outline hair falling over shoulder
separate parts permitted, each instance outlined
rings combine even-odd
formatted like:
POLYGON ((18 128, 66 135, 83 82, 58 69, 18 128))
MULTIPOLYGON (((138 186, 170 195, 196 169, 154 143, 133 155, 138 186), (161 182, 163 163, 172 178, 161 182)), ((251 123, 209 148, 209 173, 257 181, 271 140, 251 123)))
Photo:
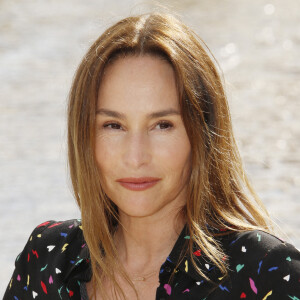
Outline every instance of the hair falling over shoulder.
MULTIPOLYGON (((237 231, 257 229, 272 232, 272 222, 264 206, 252 188, 246 176, 234 137, 228 105, 221 78, 213 61, 213 57, 202 40, 176 16, 170 14, 156 12, 125 18, 109 28, 95 41, 86 54, 76 72, 69 96, 68 113, 68 152, 70 173, 75 197, 81 210, 84 236, 90 252, 93 272, 93 285, 105 296, 102 278, 109 278, 115 285, 117 294, 126 299, 124 293, 116 281, 112 270, 118 265, 118 257, 113 241, 113 232, 118 220, 117 209, 107 196, 101 186, 101 175, 96 168, 94 149, 96 105, 98 92, 104 68, 118 58, 128 56, 152 55, 167 60, 174 69, 180 102, 181 113, 192 148, 192 169, 188 189, 188 200, 184 211, 190 232, 190 254, 192 258, 192 243, 197 243, 208 257, 213 261, 225 276, 227 272, 227 265, 222 259, 224 253, 207 228, 207 224, 214 227, 237 231)), ((124 270, 121 270, 124 277, 133 288, 135 288, 124 270)))

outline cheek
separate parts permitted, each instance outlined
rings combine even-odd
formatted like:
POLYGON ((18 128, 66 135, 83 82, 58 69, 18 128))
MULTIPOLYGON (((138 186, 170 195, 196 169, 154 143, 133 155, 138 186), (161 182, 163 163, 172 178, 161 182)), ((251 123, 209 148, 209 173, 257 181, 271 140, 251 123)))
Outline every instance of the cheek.
POLYGON ((103 137, 97 137, 95 145, 95 152, 96 160, 98 168, 102 171, 106 171, 113 167, 113 163, 117 161, 116 156, 117 147, 116 147, 111 143, 110 139, 103 137))
POLYGON ((103 188, 106 194, 112 199, 112 196, 110 192, 112 189, 111 184, 111 180, 108 179, 115 177, 113 172, 117 169, 117 162, 119 161, 117 158, 117 147, 113 146, 109 139, 100 137, 96 139, 95 146, 95 154, 97 166, 100 174, 100 180, 103 188))
POLYGON ((179 135, 174 137, 175 138, 169 140, 166 144, 156 147, 157 151, 156 150, 157 155, 160 159, 162 167, 163 165, 170 170, 173 170, 175 175, 181 176, 180 171, 184 172, 187 167, 188 169, 190 165, 191 151, 191 147, 187 136, 183 135, 179 135))

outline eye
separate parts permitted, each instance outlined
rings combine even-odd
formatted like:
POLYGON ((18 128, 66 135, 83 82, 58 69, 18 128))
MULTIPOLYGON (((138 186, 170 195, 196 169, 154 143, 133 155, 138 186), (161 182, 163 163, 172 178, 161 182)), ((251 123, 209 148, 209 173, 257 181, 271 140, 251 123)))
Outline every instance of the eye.
MULTIPOLYGON (((164 130, 168 130, 172 128, 173 126, 173 124, 169 122, 165 121, 161 121, 157 123, 156 126, 160 126, 160 129, 164 130)), ((117 123, 107 123, 103 125, 103 127, 109 129, 113 129, 117 130, 121 129, 121 125, 117 123)))
POLYGON ((161 122, 157 123, 157 126, 160 126, 162 130, 167 130, 172 128, 173 126, 173 124, 169 122, 165 121, 159 121, 161 122))
POLYGON ((120 129, 121 125, 117 123, 108 123, 103 125, 104 128, 113 129, 120 129), (112 127, 109 127, 110 126, 112 127))

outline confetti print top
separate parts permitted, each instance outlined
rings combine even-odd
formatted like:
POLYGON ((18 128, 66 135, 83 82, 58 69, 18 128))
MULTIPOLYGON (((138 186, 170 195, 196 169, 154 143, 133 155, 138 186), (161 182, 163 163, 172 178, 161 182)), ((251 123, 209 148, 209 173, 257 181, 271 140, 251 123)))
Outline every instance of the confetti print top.
MULTIPOLYGON (((206 280, 196 272, 188 255, 184 256, 177 269, 176 266, 182 252, 187 247, 187 243, 190 238, 187 227, 184 227, 170 254, 161 267, 159 275, 160 284, 156 293, 156 300, 196 299, 201 300, 258 299, 264 300, 281 299, 300 300, 300 253, 293 245, 289 244, 270 234, 258 230, 239 233, 232 233, 218 238, 226 254, 224 259, 228 260, 230 268, 229 276, 222 277, 217 267, 213 265, 203 253, 202 249, 194 248, 193 254, 198 265, 211 281, 206 280), (169 281, 172 274, 173 280, 169 281)), ((81 300, 83 296, 79 291, 84 291, 83 287, 86 282, 90 281, 92 275, 88 249, 84 240, 80 220, 69 220, 64 222, 48 221, 37 226, 32 233, 24 249, 16 259, 15 269, 4 296, 3 300, 49 299, 53 300, 66 299, 81 300)))

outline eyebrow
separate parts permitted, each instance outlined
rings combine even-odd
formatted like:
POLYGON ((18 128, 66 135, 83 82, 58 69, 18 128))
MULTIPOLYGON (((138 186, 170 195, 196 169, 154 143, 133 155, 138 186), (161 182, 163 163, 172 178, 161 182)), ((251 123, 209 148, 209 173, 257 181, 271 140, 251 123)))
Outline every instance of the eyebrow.
MULTIPOLYGON (((180 115, 180 113, 178 110, 170 108, 170 109, 163 110, 159 111, 153 112, 147 115, 148 120, 149 119, 152 119, 166 116, 175 115, 180 115)), ((96 114, 105 115, 112 117, 118 118, 123 120, 127 118, 126 117, 125 114, 115 111, 107 109, 98 109, 96 112, 96 114)))

